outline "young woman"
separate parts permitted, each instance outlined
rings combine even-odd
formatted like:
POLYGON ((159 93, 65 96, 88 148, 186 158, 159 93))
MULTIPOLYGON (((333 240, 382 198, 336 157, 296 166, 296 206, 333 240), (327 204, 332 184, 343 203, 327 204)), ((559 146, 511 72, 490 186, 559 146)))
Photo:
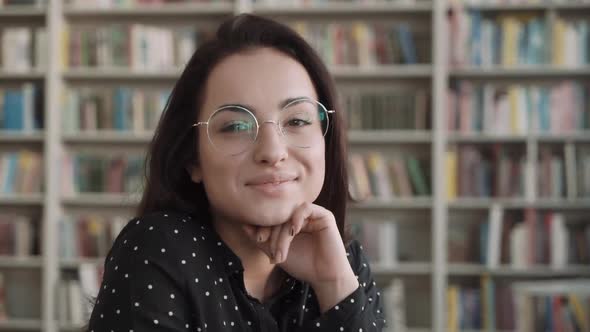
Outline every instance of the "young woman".
POLYGON ((343 117, 337 105, 334 84, 324 64, 308 44, 288 27, 271 20, 251 15, 240 15, 222 23, 214 38, 198 48, 176 84, 150 147, 147 163, 147 184, 137 214, 120 233, 105 261, 105 274, 89 323, 90 331, 381 331, 385 323, 380 296, 359 243, 345 241, 345 215, 347 198, 346 145, 343 117))

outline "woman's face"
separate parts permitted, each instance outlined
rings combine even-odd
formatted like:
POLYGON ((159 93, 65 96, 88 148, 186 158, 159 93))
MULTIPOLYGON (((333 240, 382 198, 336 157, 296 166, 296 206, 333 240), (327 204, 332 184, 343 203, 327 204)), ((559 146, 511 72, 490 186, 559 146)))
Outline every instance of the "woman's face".
POLYGON ((198 120, 205 123, 213 113, 223 105, 242 105, 254 113, 260 126, 256 140, 249 148, 238 154, 232 155, 215 148, 208 139, 206 126, 198 126, 199 144, 199 163, 190 170, 192 181, 203 182, 214 216, 229 221, 264 226, 278 225, 287 221, 296 207, 304 202, 313 202, 318 196, 324 183, 325 165, 325 143, 322 135, 308 147, 302 148, 288 143, 281 135, 276 125, 265 121, 279 121, 286 100, 302 97, 317 100, 317 96, 311 79, 302 65, 288 56, 271 48, 261 48, 229 56, 219 63, 211 72, 206 83, 204 101, 198 120))

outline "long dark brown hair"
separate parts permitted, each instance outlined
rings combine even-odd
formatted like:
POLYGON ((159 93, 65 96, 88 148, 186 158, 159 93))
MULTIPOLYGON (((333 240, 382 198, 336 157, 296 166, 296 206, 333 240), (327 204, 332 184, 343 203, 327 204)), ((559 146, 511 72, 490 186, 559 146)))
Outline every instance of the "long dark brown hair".
POLYGON ((346 141, 344 120, 337 102, 335 84, 322 60, 307 42, 289 27, 269 19, 249 14, 243 14, 231 18, 222 23, 213 37, 198 47, 176 83, 157 127, 146 157, 145 187, 141 201, 136 212, 138 216, 161 210, 177 210, 189 212, 210 221, 209 203, 203 185, 194 183, 187 172, 187 167, 198 163, 198 135, 191 134, 191 127, 201 110, 206 82, 208 77, 214 66, 230 55, 262 47, 274 48, 293 58, 304 66, 314 85, 320 102, 330 109, 336 109, 335 113, 331 114, 330 127, 325 137, 326 149, 325 148, 326 172, 323 187, 315 203, 328 209, 334 214, 341 236, 346 239, 345 232, 346 204, 348 199, 346 141))

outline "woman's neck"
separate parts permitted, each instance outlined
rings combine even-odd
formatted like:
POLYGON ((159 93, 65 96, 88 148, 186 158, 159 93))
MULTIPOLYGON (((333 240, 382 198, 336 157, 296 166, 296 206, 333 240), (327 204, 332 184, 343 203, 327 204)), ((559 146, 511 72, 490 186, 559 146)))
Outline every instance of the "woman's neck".
POLYGON ((281 284, 285 277, 284 272, 277 266, 271 263, 267 255, 253 243, 249 240, 243 241, 249 238, 239 224, 214 218, 213 225, 216 231, 223 240, 240 259, 244 270, 244 284, 249 295, 257 299, 263 303, 274 295, 279 289, 281 284))

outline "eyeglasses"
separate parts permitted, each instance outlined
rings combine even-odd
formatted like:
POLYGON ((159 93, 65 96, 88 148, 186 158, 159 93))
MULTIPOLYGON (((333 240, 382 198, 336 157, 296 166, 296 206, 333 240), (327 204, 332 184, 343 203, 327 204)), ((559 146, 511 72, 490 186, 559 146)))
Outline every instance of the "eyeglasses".
POLYGON ((300 148, 309 148, 322 140, 329 128, 329 114, 336 112, 328 109, 320 102, 307 98, 299 98, 289 102, 279 113, 278 121, 267 120, 260 123, 252 112, 246 108, 238 105, 227 105, 218 109, 209 117, 208 121, 194 123, 192 127, 206 126, 209 141, 220 152, 230 155, 237 155, 251 148, 255 144, 261 124, 272 123, 278 127, 279 133, 286 143, 292 146, 300 148))

